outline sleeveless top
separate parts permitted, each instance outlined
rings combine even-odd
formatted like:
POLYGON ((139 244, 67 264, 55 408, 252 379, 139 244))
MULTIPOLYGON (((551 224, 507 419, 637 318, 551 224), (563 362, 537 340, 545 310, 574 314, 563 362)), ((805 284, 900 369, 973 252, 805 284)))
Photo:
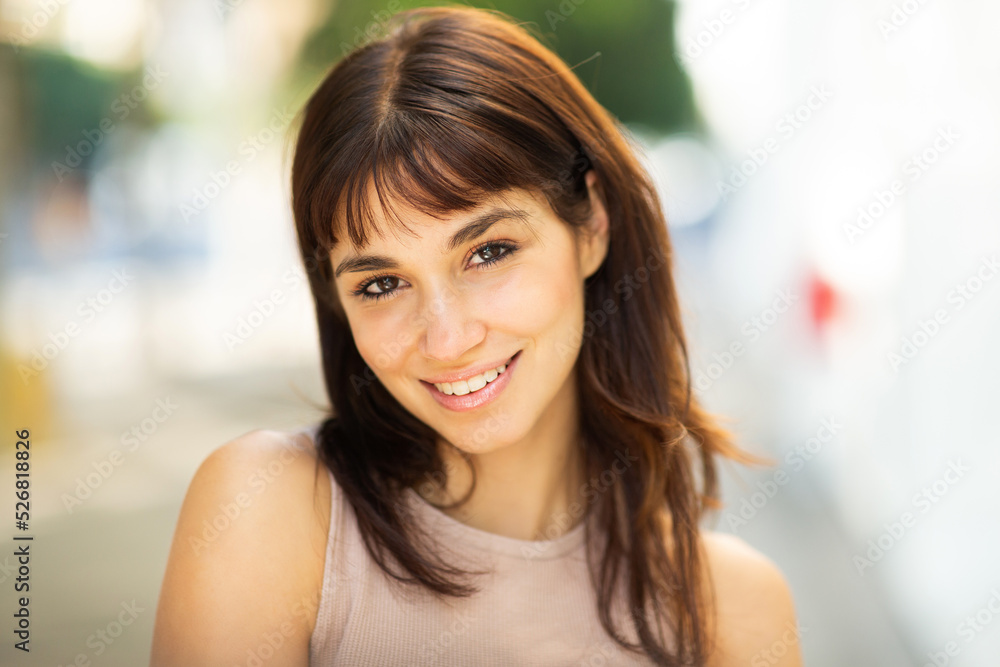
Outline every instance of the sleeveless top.
MULTIPOLYGON (((391 582, 364 547, 353 509, 328 469, 331 489, 330 528, 315 628, 310 639, 310 667, 358 666, 553 667, 612 665, 643 667, 655 664, 646 656, 625 650, 611 639, 599 622, 596 596, 587 567, 584 520, 554 540, 533 541, 516 539, 476 529, 447 515, 409 488, 404 493, 408 519, 420 522, 434 540, 437 551, 450 565, 489 572, 466 580, 480 590, 469 598, 437 598, 427 591, 391 582)), ((611 611, 618 627, 633 643, 637 639, 620 595, 611 611)), ((318 425, 304 431, 314 438, 318 425)))

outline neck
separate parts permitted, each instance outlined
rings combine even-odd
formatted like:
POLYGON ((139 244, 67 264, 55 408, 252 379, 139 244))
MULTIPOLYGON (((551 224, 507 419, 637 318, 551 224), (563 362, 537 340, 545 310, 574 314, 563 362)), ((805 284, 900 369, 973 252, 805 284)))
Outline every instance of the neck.
MULTIPOLYGON (((579 492, 583 479, 583 454, 574 381, 570 380, 563 386, 533 430, 521 440, 493 451, 469 456, 476 475, 476 486, 466 502, 453 508, 442 508, 445 513, 460 521, 483 531, 523 540, 554 539, 572 529, 582 517, 587 505, 579 492)), ((469 465, 453 447, 441 447, 447 479, 444 487, 432 484, 419 485, 420 492, 427 500, 439 505, 451 504, 464 497, 472 485, 472 472, 469 465)))

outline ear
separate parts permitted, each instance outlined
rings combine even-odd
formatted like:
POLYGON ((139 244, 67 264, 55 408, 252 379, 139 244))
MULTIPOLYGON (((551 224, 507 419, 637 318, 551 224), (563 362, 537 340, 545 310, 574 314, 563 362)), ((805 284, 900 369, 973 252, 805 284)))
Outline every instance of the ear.
POLYGON ((603 262, 607 253, 609 241, 609 221, 602 189, 595 172, 592 168, 584 175, 589 194, 591 209, 591 215, 584 231, 579 240, 578 247, 580 267, 585 279, 596 272, 603 262))

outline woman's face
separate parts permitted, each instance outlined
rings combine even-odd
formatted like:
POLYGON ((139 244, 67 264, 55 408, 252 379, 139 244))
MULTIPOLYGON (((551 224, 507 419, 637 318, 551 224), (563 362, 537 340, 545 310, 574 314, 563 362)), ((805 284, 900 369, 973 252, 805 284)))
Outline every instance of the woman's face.
MULTIPOLYGON (((523 190, 509 191, 507 201, 491 200, 477 208, 438 219, 398 206, 400 215, 415 232, 412 236, 403 231, 370 236, 370 245, 363 249, 341 242, 331 253, 336 289, 361 356, 380 381, 405 408, 455 446, 470 453, 485 453, 519 441, 542 426, 550 406, 576 407, 573 368, 580 348, 584 317, 584 279, 598 269, 606 254, 608 225, 605 208, 595 189, 596 174, 586 174, 593 209, 589 228, 596 233, 575 238, 569 226, 556 216, 542 197, 523 190)), ((380 219, 380 229, 388 229, 388 223, 380 219)))

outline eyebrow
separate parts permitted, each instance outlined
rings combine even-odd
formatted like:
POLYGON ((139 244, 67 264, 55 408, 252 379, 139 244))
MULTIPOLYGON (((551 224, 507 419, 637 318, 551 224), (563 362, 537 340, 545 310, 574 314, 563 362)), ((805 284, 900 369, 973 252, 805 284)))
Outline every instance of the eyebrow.
MULTIPOLYGON (((452 235, 447 244, 447 248, 449 252, 466 243, 482 236, 496 223, 504 220, 515 219, 530 225, 528 213, 520 209, 510 209, 494 208, 472 219, 452 235)), ((398 268, 398 263, 392 258, 387 256, 374 254, 363 254, 346 258, 337 265, 334 275, 335 279, 345 272, 359 272, 371 270, 381 270, 398 268)))

